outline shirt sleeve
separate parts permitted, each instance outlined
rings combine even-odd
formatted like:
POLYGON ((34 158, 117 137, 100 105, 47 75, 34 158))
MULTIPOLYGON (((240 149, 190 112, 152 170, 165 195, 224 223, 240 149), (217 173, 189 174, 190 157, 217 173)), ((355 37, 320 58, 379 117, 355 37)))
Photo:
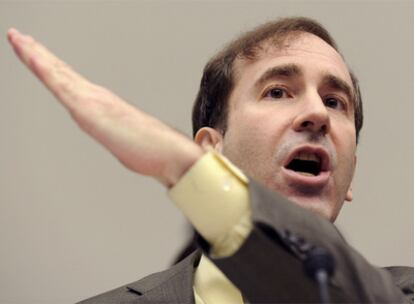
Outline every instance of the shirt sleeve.
POLYGON ((238 250, 252 230, 251 210, 249 201, 248 184, 248 179, 239 169, 232 164, 223 156, 213 151, 210 151, 197 161, 173 187, 169 191, 169 195, 172 200, 189 220, 197 231, 208 241, 211 246, 211 256, 222 257, 231 255, 238 250))

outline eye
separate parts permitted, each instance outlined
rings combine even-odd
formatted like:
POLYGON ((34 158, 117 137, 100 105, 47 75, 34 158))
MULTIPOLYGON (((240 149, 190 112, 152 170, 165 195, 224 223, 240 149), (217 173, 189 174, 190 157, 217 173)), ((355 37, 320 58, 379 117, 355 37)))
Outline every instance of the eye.
POLYGON ((327 97, 324 102, 327 108, 328 107, 334 109, 341 110, 341 111, 345 110, 346 107, 344 102, 338 98, 334 97, 327 97))
POLYGON ((275 87, 270 89, 265 92, 264 97, 266 97, 274 99, 278 99, 287 97, 288 94, 287 93, 285 89, 277 87, 275 87))

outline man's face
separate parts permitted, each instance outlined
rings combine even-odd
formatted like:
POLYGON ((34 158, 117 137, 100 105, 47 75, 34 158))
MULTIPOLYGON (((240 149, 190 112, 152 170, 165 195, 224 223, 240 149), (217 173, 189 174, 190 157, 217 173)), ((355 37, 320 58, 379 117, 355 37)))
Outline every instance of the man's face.
POLYGON ((342 58, 332 47, 316 36, 305 33, 290 41, 282 50, 270 47, 253 62, 238 60, 235 65, 236 79, 234 89, 229 100, 229 111, 227 128, 221 142, 223 154, 250 176, 277 191, 299 205, 316 212, 334 222, 344 201, 353 199, 350 187, 356 163, 356 136, 354 122, 354 108, 352 100, 352 83, 349 72, 342 58))

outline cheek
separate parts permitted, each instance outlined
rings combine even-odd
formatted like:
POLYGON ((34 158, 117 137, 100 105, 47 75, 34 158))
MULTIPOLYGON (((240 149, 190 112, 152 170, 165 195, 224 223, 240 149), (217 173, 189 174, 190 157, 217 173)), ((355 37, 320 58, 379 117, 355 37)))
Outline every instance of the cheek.
POLYGON ((342 128, 341 136, 336 137, 335 145, 337 150, 338 160, 338 165, 340 169, 337 173, 338 173, 338 177, 343 185, 344 188, 348 188, 352 180, 354 173, 355 167, 356 153, 355 130, 353 125, 342 128))
POLYGON ((253 110, 236 113, 229 122, 223 142, 223 154, 231 160, 236 165, 251 176, 256 177, 264 173, 271 160, 273 150, 271 140, 274 135, 270 124, 264 115, 253 110))
POLYGON ((252 160, 256 159, 264 152, 262 151, 263 145, 263 136, 259 133, 257 128, 248 127, 245 120, 237 129, 228 129, 224 137, 223 144, 223 154, 229 158, 235 164, 243 169, 246 169, 247 165, 252 162, 252 160))
POLYGON ((252 140, 263 141, 276 136, 278 132, 278 126, 281 120, 276 118, 281 115, 280 111, 276 111, 268 107, 258 105, 257 103, 252 105, 247 105, 237 111, 234 112, 229 119, 228 129, 230 132, 237 133, 245 138, 251 138, 252 140))
POLYGON ((265 143, 270 144, 269 140, 273 131, 271 129, 271 124, 269 124, 268 119, 265 115, 253 107, 246 107, 244 111, 239 111, 234 114, 229 121, 228 129, 227 130, 225 140, 231 146, 238 149, 251 149, 253 152, 265 148, 265 143))

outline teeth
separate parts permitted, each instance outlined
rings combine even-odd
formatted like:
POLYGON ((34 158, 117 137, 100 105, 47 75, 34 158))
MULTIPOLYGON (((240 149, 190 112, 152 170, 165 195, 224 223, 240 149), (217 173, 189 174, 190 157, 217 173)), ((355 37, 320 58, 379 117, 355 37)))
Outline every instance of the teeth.
POLYGON ((298 171, 296 172, 302 175, 309 176, 316 176, 308 172, 304 172, 298 171))
POLYGON ((301 152, 294 158, 296 159, 312 161, 320 162, 320 158, 316 155, 313 153, 301 152))

